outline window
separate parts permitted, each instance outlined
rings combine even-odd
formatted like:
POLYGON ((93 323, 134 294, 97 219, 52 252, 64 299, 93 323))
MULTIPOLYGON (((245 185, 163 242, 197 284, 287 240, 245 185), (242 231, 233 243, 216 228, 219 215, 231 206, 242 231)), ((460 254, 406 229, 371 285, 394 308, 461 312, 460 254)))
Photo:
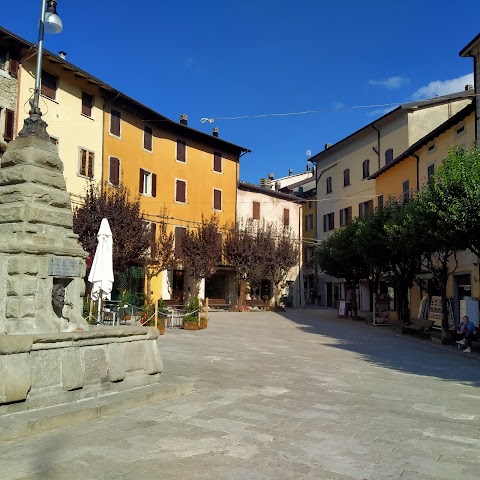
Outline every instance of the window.
POLYGON ((182 140, 178 139, 177 140, 177 150, 176 157, 177 161, 184 162, 186 162, 186 142, 182 140))
POLYGON ((385 151, 385 163, 388 164, 393 161, 393 149, 391 148, 385 151))
POLYGON ((45 71, 42 71, 41 88, 41 94, 53 100, 57 99, 56 98, 57 84, 57 77, 45 71))
POLYGON ((110 126, 110 134, 115 135, 113 136, 120 137, 121 135, 121 112, 118 111, 114 109, 111 109, 110 126))
POLYGON ((352 219, 352 207, 346 207, 348 208, 341 209, 340 212, 340 225, 341 227, 346 225, 350 223, 352 219))
POLYGON ((323 216, 323 222, 324 232, 330 231, 334 229, 334 214, 333 212, 323 216))
POLYGON ((113 185, 114 185, 118 186, 120 182, 119 183, 120 171, 120 161, 118 158, 114 157, 110 157, 109 160, 109 182, 113 185))
POLYGON ((176 185, 175 198, 176 202, 185 203, 186 203, 186 182, 182 180, 176 180, 176 185))
POLYGON ((433 177, 435 169, 435 165, 433 164, 432 164, 427 167, 427 180, 429 184, 433 181, 433 177))
POLYGON ((188 230, 184 227, 175 227, 174 242, 175 240, 174 253, 175 257, 178 261, 183 259, 183 254, 182 249, 183 241, 186 235, 187 231, 188 230))
POLYGON ((463 126, 459 126, 456 130, 456 133, 455 138, 457 138, 465 134, 466 132, 466 130, 465 125, 461 125, 463 126))
POLYGON ((214 189, 213 192, 213 209, 219 211, 223 210, 222 209, 222 191, 217 189, 214 189))
POLYGON ((367 159, 363 161, 362 167, 363 173, 362 178, 364 179, 368 178, 370 174, 369 169, 369 159, 367 159))
POLYGON ((153 129, 147 126, 144 126, 144 127, 143 148, 146 150, 151 152, 153 149, 153 142, 152 144, 153 138, 153 129))
POLYGON ((333 189, 332 188, 332 177, 328 177, 326 180, 326 192, 327 194, 332 193, 333 189))
POLYGON ((86 116, 91 117, 92 117, 92 111, 94 103, 94 97, 86 92, 82 92, 82 108, 81 113, 86 116))
POLYGON ((350 185, 350 169, 345 169, 343 174, 344 178, 344 187, 346 187, 350 185))
POLYGON ((432 152, 436 151, 436 145, 433 143, 431 143, 428 147, 428 153, 432 153, 432 152))
POLYGON ((407 180, 403 182, 402 189, 402 193, 403 201, 407 201, 410 197, 410 193, 409 180, 407 180))
POLYGON ((17 59, 10 57, 9 62, 8 70, 10 75, 17 77, 19 68, 19 63, 17 59))
POLYGON ((222 172, 222 154, 218 152, 214 152, 213 169, 214 172, 222 172))
POLYGON ((254 220, 259 220, 260 218, 260 202, 253 201, 253 209, 252 216, 254 220))
POLYGON ((288 208, 284 208, 283 213, 283 223, 284 227, 288 227, 289 225, 290 216, 289 213, 290 212, 288 208))
POLYGON ((79 175, 85 176, 89 178, 93 178, 94 174, 94 161, 95 157, 94 153, 86 149, 80 148, 80 158, 79 175))
POLYGON ((140 168, 139 181, 139 193, 145 195, 156 197, 156 174, 146 170, 140 168))
POLYGON ((309 231, 314 229, 314 225, 313 214, 307 214, 309 215, 305 215, 305 231, 309 231))
POLYGON ((14 111, 7 109, 5 109, 5 118, 4 135, 4 140, 6 141, 10 141, 14 139, 14 120, 15 116, 14 111))
POLYGON ((384 199, 383 195, 379 195, 378 198, 378 207, 383 207, 384 203, 384 199))
POLYGON ((370 201, 366 201, 359 204, 359 217, 366 217, 372 214, 373 212, 373 200, 368 200, 370 201))

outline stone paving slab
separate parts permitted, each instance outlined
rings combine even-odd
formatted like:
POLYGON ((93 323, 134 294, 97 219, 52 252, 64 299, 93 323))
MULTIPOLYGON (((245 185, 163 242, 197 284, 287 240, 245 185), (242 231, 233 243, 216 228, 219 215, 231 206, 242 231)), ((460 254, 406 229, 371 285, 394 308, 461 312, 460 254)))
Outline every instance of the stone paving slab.
POLYGON ((170 329, 158 340, 167 372, 181 382, 195 383, 195 392, 167 401, 154 403, 25 438, 0 444, 3 477, 14 480, 31 478, 160 479, 287 479, 364 480, 413 479, 418 480, 477 479, 480 462, 480 365, 469 356, 340 319, 330 310, 291 310, 284 314, 265 312, 212 314, 208 329, 194 332, 170 329))

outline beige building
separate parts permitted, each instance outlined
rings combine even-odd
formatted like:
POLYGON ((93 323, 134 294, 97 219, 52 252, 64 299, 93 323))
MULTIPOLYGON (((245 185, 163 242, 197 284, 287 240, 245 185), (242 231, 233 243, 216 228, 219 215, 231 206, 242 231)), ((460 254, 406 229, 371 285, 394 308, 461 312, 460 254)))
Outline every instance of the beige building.
MULTIPOLYGON (((300 200, 291 195, 279 192, 268 187, 263 187, 240 181, 238 185, 237 200, 237 221, 241 222, 252 218, 257 223, 268 222, 274 222, 280 227, 290 227, 294 238, 301 246, 302 238, 302 224, 301 220, 302 210, 300 200)), ((298 248, 300 252, 299 264, 288 272, 281 294, 286 296, 293 307, 298 308, 304 305, 303 281, 301 272, 302 256, 302 249, 298 248)), ((251 285, 247 300, 267 297, 272 300, 273 292, 272 285, 266 279, 257 285, 251 285)))
MULTIPOLYGON (((48 125, 47 130, 51 137, 53 143, 57 145, 60 157, 64 164, 64 173, 67 189, 70 194, 73 206, 79 203, 90 181, 100 182, 102 178, 103 100, 99 90, 104 83, 66 61, 64 52, 56 55, 44 49, 40 105, 44 120, 48 125)), ((14 137, 21 130, 29 109, 29 100, 32 96, 35 84, 36 50, 35 44, 31 43, 0 27, 0 47, 10 49, 17 64, 17 71, 16 75, 18 94, 14 128, 14 137)))
MULTIPOLYGON (((404 104, 333 145, 326 145, 326 149, 311 158, 316 164, 317 199, 321 199, 317 206, 317 237, 320 241, 328 237, 335 229, 348 223, 354 217, 368 215, 383 199, 382 193, 375 190, 375 181, 367 178, 389 163, 415 143, 469 104, 474 96, 473 89, 432 99, 404 104)), ((345 287, 342 280, 323 275, 319 279, 318 283, 320 302, 323 306, 336 307, 339 299, 345 297, 345 287)), ((357 302, 360 310, 372 310, 372 300, 368 280, 360 285, 357 302)))

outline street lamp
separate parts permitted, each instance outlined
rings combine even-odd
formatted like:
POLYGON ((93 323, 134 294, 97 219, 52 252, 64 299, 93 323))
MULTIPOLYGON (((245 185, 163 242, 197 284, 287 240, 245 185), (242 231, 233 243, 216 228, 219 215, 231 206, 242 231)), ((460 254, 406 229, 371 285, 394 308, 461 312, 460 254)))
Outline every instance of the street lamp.
POLYGON ((43 49, 44 33, 56 34, 62 32, 63 28, 62 22, 56 11, 57 0, 42 0, 41 11, 39 25, 39 33, 37 49, 37 59, 36 66, 35 85, 33 99, 30 99, 31 108, 29 112, 29 118, 25 119, 24 126, 17 136, 24 137, 32 135, 49 140, 49 136, 46 131, 46 123, 41 118, 42 114, 39 105, 39 99, 41 91, 42 60, 43 54, 43 49))

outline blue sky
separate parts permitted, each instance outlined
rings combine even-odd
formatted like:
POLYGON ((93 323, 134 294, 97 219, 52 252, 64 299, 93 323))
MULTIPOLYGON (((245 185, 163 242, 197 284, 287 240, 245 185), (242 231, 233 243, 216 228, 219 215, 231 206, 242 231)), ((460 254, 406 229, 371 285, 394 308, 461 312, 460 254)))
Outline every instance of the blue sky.
MULTIPOLYGON (((67 51, 67 60, 176 121, 182 113, 188 114, 190 126, 210 133, 213 126, 219 127, 221 137, 251 149, 241 162, 241 179, 255 183, 272 172, 277 177, 306 170, 308 149, 315 155, 327 143, 334 143, 386 112, 383 107, 364 109, 332 109, 362 105, 380 105, 429 97, 463 90, 465 83, 473 83, 472 60, 458 57, 458 52, 480 32, 480 1, 467 0, 458 4, 445 0, 363 1, 324 2, 319 0, 208 0, 184 0, 180 2, 107 0, 92 2, 58 0, 58 11, 64 23, 63 34, 46 37, 45 47, 54 52, 67 51), (329 110, 321 113, 228 120, 219 118, 306 111, 329 110), (214 124, 200 122, 201 118, 215 118, 214 124)), ((18 11, 19 2, 3 2, 0 24, 30 41, 36 42, 41 0, 26 0, 18 11)))

